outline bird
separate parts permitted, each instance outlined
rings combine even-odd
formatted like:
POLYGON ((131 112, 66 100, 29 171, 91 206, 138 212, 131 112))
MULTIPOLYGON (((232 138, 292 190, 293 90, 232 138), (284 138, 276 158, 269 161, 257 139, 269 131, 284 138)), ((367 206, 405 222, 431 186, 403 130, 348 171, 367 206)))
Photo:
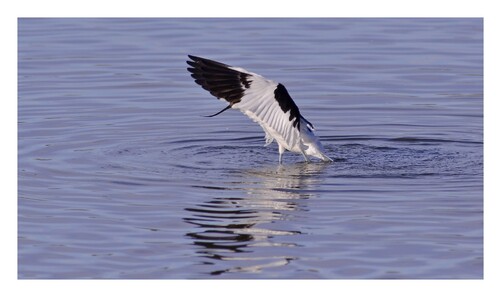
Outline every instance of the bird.
POLYGON ((283 84, 268 79, 262 76, 239 67, 235 67, 216 61, 192 55, 188 55, 187 65, 191 66, 187 68, 195 82, 219 100, 225 101, 228 105, 220 111, 206 117, 214 117, 229 109, 237 109, 259 124, 265 132, 265 147, 276 141, 278 145, 279 157, 278 162, 282 165, 284 151, 288 151, 302 154, 306 162, 310 162, 312 156, 326 162, 334 162, 326 155, 325 150, 317 136, 313 132, 314 128, 313 124, 304 118, 283 84))

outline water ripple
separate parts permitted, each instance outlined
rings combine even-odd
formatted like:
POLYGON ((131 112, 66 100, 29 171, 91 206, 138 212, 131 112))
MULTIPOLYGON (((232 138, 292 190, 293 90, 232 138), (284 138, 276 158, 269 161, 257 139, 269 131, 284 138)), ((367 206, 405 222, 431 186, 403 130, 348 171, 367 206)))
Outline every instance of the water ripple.
POLYGON ((483 261, 483 90, 482 19, 473 19, 149 19, 20 19, 19 23, 18 70, 18 254, 19 278, 388 278, 482 278, 483 261), (222 109, 221 103, 194 84, 186 69, 185 58, 194 48, 206 57, 247 68, 284 83, 305 117, 314 123, 332 163, 304 163, 302 156, 285 152, 283 165, 279 165, 277 144, 266 147, 261 128, 234 109, 209 120, 202 116, 222 109))

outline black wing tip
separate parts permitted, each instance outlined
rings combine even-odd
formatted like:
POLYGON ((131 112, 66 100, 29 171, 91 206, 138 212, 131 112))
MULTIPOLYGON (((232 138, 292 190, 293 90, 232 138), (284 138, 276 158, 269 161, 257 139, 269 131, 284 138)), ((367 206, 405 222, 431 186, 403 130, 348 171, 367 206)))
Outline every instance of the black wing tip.
POLYGON ((185 68, 190 72, 192 77, 195 78, 195 73, 200 72, 200 71, 203 61, 207 59, 205 59, 197 56, 191 55, 188 54, 188 57, 192 60, 187 60, 186 62, 190 67, 185 68))
POLYGON ((192 60, 187 60, 186 63, 190 66, 195 68, 188 68, 187 67, 188 71, 193 72, 189 69, 192 69, 197 68, 198 64, 198 57, 190 55, 187 56, 192 60))
MULTIPOLYGON (((187 57, 193 61, 197 61, 203 59, 203 58, 196 56, 188 54, 187 56, 189 56, 187 57)), ((190 62, 189 60, 188 62, 190 62)))
MULTIPOLYGON (((200 63, 212 62, 216 62, 215 61, 197 56, 188 54, 188 58, 192 60, 190 61, 185 61, 189 64, 193 66, 200 63)), ((218 63, 217 61, 216 63, 218 63)))
POLYGON ((187 56, 193 61, 186 61, 189 65, 193 66, 197 65, 197 66, 201 65, 210 67, 221 68, 227 68, 231 67, 230 65, 213 60, 192 55, 188 54, 187 56))
POLYGON ((219 99, 223 99, 232 104, 238 103, 244 95, 244 91, 250 87, 250 82, 248 79, 249 74, 232 69, 230 65, 192 55, 187 55, 191 60, 185 62, 190 66, 186 68, 196 83, 209 92, 210 94, 219 99))
POLYGON ((199 63, 199 61, 201 61, 199 57, 191 55, 188 55, 188 57, 192 60, 187 60, 186 63, 190 66, 192 67, 186 69, 189 71, 192 72, 194 71, 191 71, 198 67, 199 63), (195 68, 190 68, 193 67, 195 68))

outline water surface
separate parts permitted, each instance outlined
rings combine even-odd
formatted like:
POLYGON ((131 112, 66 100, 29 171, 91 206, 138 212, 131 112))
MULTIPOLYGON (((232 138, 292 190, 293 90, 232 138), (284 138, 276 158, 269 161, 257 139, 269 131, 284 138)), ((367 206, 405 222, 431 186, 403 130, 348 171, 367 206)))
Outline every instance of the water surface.
POLYGON ((43 278, 326 278, 331 279, 356 278, 483 278, 483 25, 481 19, 19 19, 18 273, 20 279, 43 278), (264 134, 260 127, 235 110, 212 118, 201 117, 218 111, 225 106, 195 84, 186 69, 187 54, 199 55, 256 72, 285 85, 306 118, 313 123, 333 164, 304 163, 302 156, 285 152, 283 165, 278 165, 277 144, 264 148, 264 134))

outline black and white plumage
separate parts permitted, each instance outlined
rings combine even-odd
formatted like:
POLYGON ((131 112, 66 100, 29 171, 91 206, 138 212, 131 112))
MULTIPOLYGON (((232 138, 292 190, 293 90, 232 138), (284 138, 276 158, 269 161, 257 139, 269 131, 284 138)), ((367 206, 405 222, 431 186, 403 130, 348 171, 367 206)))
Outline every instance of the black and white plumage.
POLYGON ((327 162, 333 161, 325 154, 324 149, 319 140, 313 133, 314 126, 301 115, 299 109, 292 99, 283 85, 267 79, 258 74, 250 72, 242 68, 230 66, 222 63, 199 57, 187 55, 193 61, 186 61, 191 67, 187 68, 196 83, 216 97, 230 103, 227 107, 212 116, 219 114, 230 108, 238 109, 260 125, 266 133, 266 146, 276 140, 279 147, 279 162, 282 163, 282 155, 285 150, 302 154, 307 162, 311 161, 309 156, 315 157, 327 162))

